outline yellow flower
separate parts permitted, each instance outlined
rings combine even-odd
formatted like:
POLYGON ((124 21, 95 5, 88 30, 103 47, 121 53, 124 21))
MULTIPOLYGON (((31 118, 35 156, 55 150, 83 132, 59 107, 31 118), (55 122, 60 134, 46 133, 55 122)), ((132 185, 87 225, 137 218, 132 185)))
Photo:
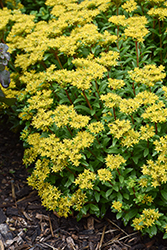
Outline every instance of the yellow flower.
POLYGON ((113 170, 122 167, 120 166, 126 162, 126 160, 120 155, 116 155, 108 154, 106 158, 106 166, 111 170, 113 170))
POLYGON ((125 83, 123 80, 119 79, 115 79, 109 78, 108 81, 108 86, 113 89, 115 89, 113 90, 119 89, 123 87, 124 87, 125 83))
POLYGON ((133 11, 137 9, 137 3, 133 0, 129 0, 127 1, 122 5, 121 6, 122 8, 126 10, 126 11, 131 13, 133 11))
POLYGON ((88 169, 84 169, 84 172, 83 173, 78 175, 78 176, 75 180, 74 182, 77 186, 79 183, 79 187, 82 189, 93 189, 93 182, 96 178, 96 174, 95 174, 89 170, 88 169))
POLYGON ((100 169, 96 172, 98 172, 98 176, 99 180, 103 182, 108 181, 110 181, 112 177, 112 175, 110 171, 111 170, 109 170, 105 168, 101 169, 100 169))
POLYGON ((91 133, 96 134, 97 134, 104 130, 104 127, 102 123, 100 122, 94 122, 90 123, 88 126, 87 124, 87 128, 91 133))
POLYGON ((112 208, 117 209, 115 210, 121 211, 122 209, 121 210, 122 206, 122 203, 119 201, 113 201, 112 206, 112 208))

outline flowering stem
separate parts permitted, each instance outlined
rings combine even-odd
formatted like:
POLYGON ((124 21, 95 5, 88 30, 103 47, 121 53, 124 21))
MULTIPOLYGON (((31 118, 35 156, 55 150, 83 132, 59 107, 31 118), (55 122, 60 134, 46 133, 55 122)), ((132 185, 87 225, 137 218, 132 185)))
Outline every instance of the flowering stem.
POLYGON ((2 0, 0 0, 0 5, 3 10, 4 4, 3 6, 2 0))
MULTIPOLYGON (((88 105, 91 110, 93 110, 91 105, 83 89, 82 92, 85 98, 88 105)), ((95 113, 94 116, 98 121, 98 118, 95 113)))
MULTIPOLYGON (((162 48, 162 34, 161 29, 160 20, 158 19, 159 30, 160 38, 160 48, 162 48)), ((162 64, 162 50, 160 50, 160 58, 162 64)))
POLYGON ((132 115, 131 116, 132 122, 134 125, 134 120, 132 115))
POLYGON ((117 48, 119 51, 119 25, 117 25, 117 48))
POLYGON ((72 136, 73 136, 72 132, 68 125, 66 126, 71 135, 72 136))
POLYGON ((133 186, 132 188, 134 193, 134 197, 136 198, 135 190, 133 186))
POLYGON ((65 91, 69 100, 72 105, 73 103, 69 95, 67 90, 65 88, 65 91))
POLYGON ((149 148, 149 140, 147 140, 147 148, 149 148))
POLYGON ((132 86, 134 95, 136 96, 134 84, 134 83, 133 81, 132 86))
POLYGON ((95 154, 88 148, 87 148, 90 153, 96 158, 97 158, 95 154))
POLYGON ((139 67, 139 59, 138 48, 138 44, 136 40, 135 43, 136 50, 137 60, 137 67, 139 67))
POLYGON ((74 173, 66 166, 65 168, 72 174, 76 177, 78 176, 74 173))
POLYGON ((100 96, 98 88, 97 81, 95 81, 96 86, 96 90, 98 94, 99 98, 100 96))
POLYGON ((157 123, 155 121, 155 131, 156 135, 158 132, 157 127, 157 123))
POLYGON ((121 175, 118 169, 119 168, 116 169, 119 175, 121 175))
POLYGON ((116 119, 115 106, 114 108, 113 106, 113 111, 115 121, 116 119))
POLYGON ((56 58, 56 59, 58 62, 62 70, 63 68, 63 67, 59 58, 56 52, 54 52, 54 54, 56 58))

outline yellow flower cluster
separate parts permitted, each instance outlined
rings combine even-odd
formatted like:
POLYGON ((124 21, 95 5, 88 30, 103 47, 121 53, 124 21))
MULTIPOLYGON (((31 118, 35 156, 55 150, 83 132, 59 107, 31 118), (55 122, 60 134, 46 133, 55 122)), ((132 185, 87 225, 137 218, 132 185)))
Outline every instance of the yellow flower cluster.
POLYGON ((70 211, 70 206, 71 208, 72 203, 70 198, 66 196, 67 197, 61 197, 59 201, 58 202, 58 206, 57 204, 58 210, 57 214, 60 216, 65 216, 63 217, 67 218, 70 211))
POLYGON ((77 185, 79 185, 80 189, 93 189, 93 180, 94 182, 96 178, 96 174, 87 169, 84 169, 83 173, 79 174, 77 178, 75 179, 74 183, 77 185))
POLYGON ((33 171, 33 175, 34 175, 39 179, 44 182, 44 181, 48 176, 50 172, 49 161, 48 159, 42 159, 42 161, 39 159, 38 159, 35 164, 35 169, 33 171))
POLYGON ((149 33, 149 31, 146 27, 145 29, 145 24, 147 24, 147 20, 145 16, 139 16, 141 17, 135 16, 134 16, 127 19, 126 20, 127 28, 125 28, 124 33, 125 37, 130 37, 136 41, 138 42, 142 42, 144 41, 144 37, 149 33))
POLYGON ((114 137, 116 137, 118 139, 122 138, 126 133, 132 129, 131 124, 129 120, 122 120, 118 119, 116 120, 112 123, 108 124, 108 125, 110 129, 110 133, 114 135, 114 137))
POLYGON ((124 87, 125 83, 123 80, 119 79, 115 79, 109 78, 108 81, 108 86, 114 90, 119 89, 123 87, 124 87))
POLYGON ((112 208, 117 209, 115 210, 121 211, 122 209, 122 203, 119 201, 113 201, 112 206, 112 208))
POLYGON ((102 52, 100 53, 99 58, 95 58, 95 61, 99 63, 108 68, 109 67, 115 66, 117 65, 117 61, 115 60, 118 60, 119 56, 119 53, 114 51, 109 51, 108 53, 102 52))
POLYGON ((127 114, 127 115, 131 115, 133 113, 137 111, 140 106, 140 105, 141 104, 134 99, 130 98, 128 99, 122 99, 119 106, 121 112, 127 114))
POLYGON ((142 177, 142 179, 141 177, 139 181, 138 181, 140 185, 140 186, 145 187, 147 187, 148 179, 144 177, 142 177))
POLYGON ((167 118, 167 108, 165 108, 165 104, 161 101, 157 102, 159 103, 154 103, 150 106, 146 108, 144 113, 141 115, 144 119, 148 119, 152 121, 150 122, 158 123, 165 122, 167 118))
POLYGON ((49 183, 45 182, 41 182, 41 185, 38 186, 39 190, 38 192, 42 200, 42 205, 46 207, 50 210, 54 211, 59 206, 59 202, 57 201, 60 199, 61 193, 59 189, 58 191, 58 188, 54 186, 49 183))
POLYGON ((108 21, 113 23, 117 25, 126 26, 127 24, 126 23, 126 19, 125 15, 118 15, 116 16, 111 16, 108 20, 108 21))
POLYGON ((37 93, 41 88, 46 89, 48 89, 50 85, 45 79, 46 77, 44 72, 42 72, 36 73, 35 70, 31 70, 30 73, 29 71, 23 73, 25 74, 20 77, 20 81, 25 84, 26 84, 26 87, 24 91, 19 99, 22 101, 27 95, 28 94, 32 95, 37 93))
POLYGON ((105 94, 107 95, 102 95, 101 94, 100 99, 105 102, 105 106, 109 108, 118 107, 121 101, 122 100, 120 96, 114 93, 110 93, 112 92, 105 94))
POLYGON ((140 140, 148 140, 148 139, 153 137, 155 134, 155 128, 153 126, 149 126, 149 124, 144 125, 146 126, 141 126, 140 129, 140 140))
POLYGON ((145 90, 145 91, 140 92, 136 95, 135 100, 140 103, 140 104, 145 106, 149 104, 149 105, 152 104, 153 104, 158 100, 160 99, 158 97, 155 93, 149 92, 145 90))
POLYGON ((120 168, 122 164, 124 164, 126 161, 122 156, 118 154, 119 155, 116 155, 108 154, 106 158, 106 165, 112 172, 112 170, 120 168))
POLYGON ((59 105, 53 113, 54 113, 54 121, 55 123, 59 128, 63 126, 69 125, 73 128, 75 128, 77 129, 85 127, 88 123, 90 119, 90 117, 81 115, 78 115, 75 110, 73 105, 69 106, 63 105, 59 105))
POLYGON ((121 6, 125 11, 126 9, 126 11, 131 13, 133 11, 137 9, 137 3, 133 0, 129 0, 127 1, 122 5, 121 6))
POLYGON ((133 128, 131 129, 125 133, 123 138, 121 139, 121 143, 122 145, 127 147, 131 147, 135 144, 137 144, 140 140, 140 134, 137 130, 136 132, 133 128))
POLYGON ((167 15, 167 8, 163 8, 165 7, 161 8, 151 8, 148 12, 147 11, 148 15, 155 17, 159 17, 157 18, 162 21, 166 19, 167 15))
MULTIPOLYGON (((42 108, 38 109, 38 110, 36 115, 33 115, 33 119, 31 116, 32 120, 31 125, 38 129, 41 129, 43 131, 48 131, 50 126, 52 126, 54 122, 53 115, 54 117, 54 112, 52 110, 48 110, 48 111, 43 108, 42 108)), ((24 112, 24 109, 23 110, 24 112)))
POLYGON ((129 120, 120 120, 118 119, 113 122, 108 124, 109 128, 110 128, 110 132, 115 138, 120 139, 121 139, 121 144, 127 147, 130 147, 137 143, 141 140, 147 140, 155 135, 154 128, 152 125, 151 128, 148 124, 144 126, 141 126, 140 131, 136 131, 133 129, 129 120))
POLYGON ((146 204, 154 202, 153 201, 153 197, 146 194, 147 195, 144 195, 142 202, 142 203, 146 204))
POLYGON ((155 162, 152 160, 148 160, 147 163, 147 165, 143 165, 142 167, 142 171, 143 175, 146 175, 151 176, 152 180, 152 182, 151 182, 153 187, 156 188, 156 187, 161 185, 161 183, 166 183, 167 179, 167 171, 166 164, 163 163, 159 160, 155 161, 155 162))
POLYGON ((159 218, 162 215, 159 212, 154 209, 144 209, 141 216, 139 218, 135 218, 133 221, 133 225, 136 230, 141 230, 145 227, 149 227, 155 224, 155 223, 159 218))
POLYGON ((104 130, 104 127, 102 123, 98 121, 99 122, 93 122, 91 123, 86 127, 91 133, 96 134, 97 134, 104 130))
POLYGON ((52 171, 56 172, 60 171, 68 165, 68 160, 70 160, 76 167, 80 164, 79 160, 83 157, 80 153, 80 151, 87 147, 89 147, 93 142, 95 138, 93 135, 85 131, 81 131, 77 133, 77 135, 72 139, 65 139, 61 142, 59 138, 55 138, 55 135, 52 134, 47 137, 41 137, 39 133, 30 134, 27 139, 28 144, 33 146, 25 150, 25 158, 28 158, 25 160, 25 164, 29 164, 33 162, 36 158, 38 154, 42 156, 40 157, 45 157, 50 158, 51 162, 53 163, 52 167, 52 171))
POLYGON ((161 65, 158 67, 156 67, 156 65, 151 64, 153 65, 147 65, 142 68, 141 69, 137 67, 133 70, 129 71, 128 72, 132 80, 139 84, 144 84, 149 87, 150 87, 154 86, 156 82, 161 81, 166 77, 166 73, 163 73, 164 69, 165 69, 163 65, 161 65))
POLYGON ((38 109, 43 108, 47 110, 49 108, 50 108, 53 102, 53 99, 51 98, 50 97, 52 93, 52 91, 51 90, 47 90, 43 89, 44 90, 40 90, 35 93, 37 94, 33 96, 26 101, 30 104, 28 108, 29 110, 30 111, 34 109, 38 109))
POLYGON ((159 138, 161 139, 157 140, 154 141, 155 149, 159 154, 158 157, 158 159, 160 162, 167 163, 167 136, 163 136, 165 137, 161 137, 159 138))
POLYGON ((81 189, 79 189, 72 195, 71 200, 71 201, 74 207, 77 211, 81 211, 80 210, 83 206, 86 201, 87 196, 86 195, 81 189))
POLYGON ((110 181, 111 181, 112 177, 111 171, 105 168, 102 168, 97 171, 98 172, 98 176, 99 180, 103 182, 110 181))

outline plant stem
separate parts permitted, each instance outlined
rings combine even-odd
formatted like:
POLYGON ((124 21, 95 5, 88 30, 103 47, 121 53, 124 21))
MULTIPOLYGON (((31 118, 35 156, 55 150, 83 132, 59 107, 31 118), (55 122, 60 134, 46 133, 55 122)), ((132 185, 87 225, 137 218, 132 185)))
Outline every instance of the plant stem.
POLYGON ((113 106, 113 111, 115 121, 116 119, 115 106, 114 108, 113 106))
POLYGON ((158 132, 157 127, 157 123, 155 121, 155 131, 156 135, 158 132))
POLYGON ((95 80, 96 87, 96 91, 97 91, 99 98, 100 96, 98 88, 97 81, 95 80))
POLYGON ((72 105, 73 103, 69 95, 67 90, 65 88, 65 91, 69 100, 72 105))
POLYGON ((72 174, 76 177, 78 176, 74 173, 66 166, 65 168, 72 174))
POLYGON ((131 117, 133 125, 134 125, 134 120, 132 114, 131 117))
POLYGON ((4 6, 2 2, 2 0, 0 0, 0 6, 3 10, 4 6))
POLYGON ((133 186, 132 188, 134 193, 134 197, 136 198, 135 190, 133 186))
POLYGON ((134 83, 133 81, 132 86, 134 95, 136 96, 134 84, 134 83))
POLYGON ((66 126, 71 135, 72 136, 73 136, 72 132, 68 125, 66 126))
POLYGON ((96 158, 97 158, 95 154, 88 148, 87 148, 90 153, 96 158))
MULTIPOLYGON (((82 90, 82 92, 85 98, 88 105, 91 110, 93 110, 93 109, 86 95, 84 90, 82 90)), ((94 116, 98 121, 98 118, 95 113, 94 116)))
MULTIPOLYGON (((160 49, 162 49, 162 38, 161 25, 159 18, 158 20, 159 29, 160 39, 160 49)), ((162 64, 162 50, 160 50, 160 58, 162 64)))
POLYGON ((63 69, 64 69, 59 58, 59 57, 55 51, 54 50, 54 54, 62 70, 63 69))
POLYGON ((137 67, 139 67, 139 60, 138 47, 138 43, 139 42, 135 41, 136 52, 137 58, 137 67))
POLYGON ((119 168, 116 169, 120 177, 120 175, 121 175, 118 169, 119 168))

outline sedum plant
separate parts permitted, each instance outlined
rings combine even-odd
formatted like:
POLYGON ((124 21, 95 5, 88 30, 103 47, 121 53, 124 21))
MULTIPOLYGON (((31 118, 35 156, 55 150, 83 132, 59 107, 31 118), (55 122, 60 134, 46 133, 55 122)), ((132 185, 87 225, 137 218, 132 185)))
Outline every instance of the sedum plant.
POLYGON ((76 215, 78 220, 88 213, 103 217, 108 209, 115 213, 117 219, 122 219, 126 226, 129 221, 135 229, 152 236, 156 234, 158 230, 164 232, 164 238, 167 238, 167 216, 166 212, 167 204, 167 149, 166 122, 167 118, 166 55, 167 51, 166 42, 166 25, 167 7, 165 1, 122 1, 94 0, 90 1, 64 0, 46 0, 45 5, 49 14, 49 21, 38 19, 36 13, 23 15, 21 10, 11 10, 4 8, 0 12, 0 17, 5 16, 0 26, 0 30, 7 42, 15 66, 11 75, 12 85, 6 92, 6 96, 15 93, 18 103, 16 108, 23 128, 20 138, 24 141, 25 151, 23 160, 26 166, 34 166, 31 175, 28 179, 29 185, 38 190, 42 203, 47 209, 56 211, 58 215, 66 217, 70 214, 76 215))

